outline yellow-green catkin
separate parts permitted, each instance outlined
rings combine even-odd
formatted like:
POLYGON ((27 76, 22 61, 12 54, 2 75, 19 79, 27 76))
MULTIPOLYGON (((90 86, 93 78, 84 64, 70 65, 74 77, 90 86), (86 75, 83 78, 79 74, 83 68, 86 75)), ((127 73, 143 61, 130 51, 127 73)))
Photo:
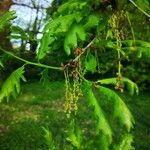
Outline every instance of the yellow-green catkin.
POLYGON ((79 75, 74 75, 77 76, 73 79, 73 83, 71 85, 69 78, 68 71, 65 71, 65 96, 66 100, 64 106, 64 110, 68 119, 69 117, 70 119, 71 115, 75 115, 78 109, 78 104, 77 104, 80 97, 81 95, 82 97, 82 91, 80 87, 81 83, 80 84, 80 80, 78 76, 79 75))
POLYGON ((122 66, 121 61, 121 57, 124 53, 122 49, 122 40, 124 40, 124 34, 122 24, 125 17, 124 12, 122 11, 116 11, 118 12, 114 12, 114 13, 111 17, 109 21, 109 22, 112 32, 113 37, 116 41, 117 56, 118 58, 118 70, 117 75, 116 86, 115 88, 121 91, 122 92, 123 92, 123 88, 121 80, 122 78, 121 70, 122 66))

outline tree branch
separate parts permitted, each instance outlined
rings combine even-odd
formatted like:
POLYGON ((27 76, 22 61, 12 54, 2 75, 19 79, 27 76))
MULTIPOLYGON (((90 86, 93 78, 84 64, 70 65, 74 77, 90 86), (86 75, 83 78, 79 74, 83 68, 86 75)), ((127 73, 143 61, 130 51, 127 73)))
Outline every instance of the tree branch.
POLYGON ((24 59, 17 56, 12 53, 5 50, 0 47, 0 50, 9 55, 21 61, 26 63, 27 64, 36 66, 44 68, 52 69, 57 70, 63 70, 62 67, 58 67, 50 66, 44 64, 32 62, 29 61, 24 59))
POLYGON ((11 4, 15 5, 27 7, 33 9, 45 9, 43 10, 47 9, 47 8, 40 6, 41 7, 26 5, 28 4, 22 4, 24 3, 20 4, 22 3, 16 3, 14 2, 11 4))
POLYGON ((95 37, 86 47, 81 49, 81 53, 75 58, 67 63, 66 65, 62 64, 62 66, 63 70, 69 66, 73 63, 77 62, 80 58, 85 52, 94 42, 96 39, 95 37))
POLYGON ((86 47, 82 49, 82 52, 72 61, 75 62, 79 60, 79 59, 85 52, 94 42, 96 39, 95 37, 86 47))
POLYGON ((148 17, 150 18, 150 14, 149 14, 139 7, 138 6, 133 0, 128 0, 137 8, 148 17))

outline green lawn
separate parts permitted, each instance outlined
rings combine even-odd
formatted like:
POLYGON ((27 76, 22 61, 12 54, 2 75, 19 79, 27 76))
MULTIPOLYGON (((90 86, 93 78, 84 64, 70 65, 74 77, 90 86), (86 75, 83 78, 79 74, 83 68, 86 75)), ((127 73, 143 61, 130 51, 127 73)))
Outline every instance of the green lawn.
MULTIPOLYGON (((64 96, 64 87, 62 82, 51 82, 49 87, 45 88, 41 86, 38 82, 24 84, 22 88, 22 92, 16 100, 12 100, 8 103, 4 103, 4 102, 0 104, 0 150, 44 150, 48 149, 45 141, 43 136, 44 134, 42 127, 45 127, 51 131, 58 146, 62 150, 64 149, 65 145, 64 131, 66 126, 67 121, 65 115, 63 111, 64 96)), ((141 95, 132 97, 130 96, 123 96, 130 108, 135 117, 136 123, 135 129, 134 127, 135 143, 136 150, 149 150, 150 140, 150 94, 146 93, 144 94, 142 93, 141 95)), ((83 125, 84 131, 89 129, 84 128, 84 124, 88 125, 87 118, 90 118, 90 114, 89 114, 87 109, 87 105, 82 105, 82 107, 79 107, 80 112, 78 116, 82 126, 83 125), (89 115, 84 115, 85 112, 89 115)), ((86 100, 80 103, 86 103, 86 100)))

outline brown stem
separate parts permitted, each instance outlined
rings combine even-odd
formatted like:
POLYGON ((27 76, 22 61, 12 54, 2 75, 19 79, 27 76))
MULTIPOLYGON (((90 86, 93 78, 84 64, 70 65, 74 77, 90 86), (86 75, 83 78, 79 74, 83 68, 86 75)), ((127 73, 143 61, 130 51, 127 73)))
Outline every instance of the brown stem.
POLYGON ((79 60, 79 59, 85 52, 94 42, 96 39, 95 37, 85 48, 82 48, 82 52, 72 61, 75 62, 79 60))
POLYGON ((82 52, 75 58, 67 63, 66 65, 62 65, 63 70, 67 69, 65 68, 67 67, 76 62, 80 59, 80 58, 85 52, 94 42, 96 39, 95 37, 86 47, 81 49, 82 52))

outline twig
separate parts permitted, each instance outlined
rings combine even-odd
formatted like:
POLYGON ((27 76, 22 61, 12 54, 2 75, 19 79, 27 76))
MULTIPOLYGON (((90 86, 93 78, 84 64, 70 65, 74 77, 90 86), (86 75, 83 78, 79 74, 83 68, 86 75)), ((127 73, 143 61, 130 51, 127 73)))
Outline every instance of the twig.
POLYGON ((14 2, 11 4, 19 6, 27 7, 31 9, 41 9, 46 10, 48 8, 40 6, 39 7, 35 6, 31 6, 27 4, 22 4, 24 3, 20 4, 22 3, 16 3, 14 2))
POLYGON ((88 48, 93 44, 96 38, 94 38, 86 47, 82 49, 82 52, 72 61, 74 62, 78 61, 81 56, 82 55, 83 55, 88 48))
POLYGON ((26 63, 27 64, 36 66, 44 68, 52 69, 57 70, 63 70, 62 67, 56 67, 43 64, 39 63, 31 62, 22 58, 21 58, 17 56, 12 53, 5 50, 0 47, 0 50, 9 55, 21 61, 26 63))
POLYGON ((67 69, 65 68, 76 62, 80 59, 80 58, 85 52, 94 42, 96 38, 94 38, 86 47, 81 49, 81 53, 75 58, 72 60, 71 60, 65 65, 62 64, 62 66, 63 70, 67 69))
POLYGON ((128 0, 137 8, 148 17, 150 18, 150 14, 149 14, 139 7, 138 6, 133 0, 128 0))

